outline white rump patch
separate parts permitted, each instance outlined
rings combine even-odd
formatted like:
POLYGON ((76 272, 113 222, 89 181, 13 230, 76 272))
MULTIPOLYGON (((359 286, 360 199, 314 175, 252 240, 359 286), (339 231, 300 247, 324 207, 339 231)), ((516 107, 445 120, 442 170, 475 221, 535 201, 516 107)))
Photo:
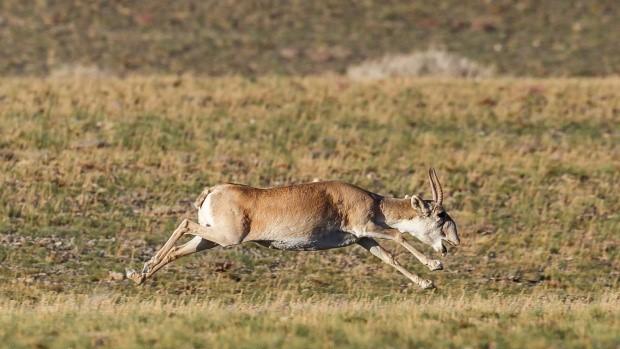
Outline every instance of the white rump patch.
POLYGON ((212 193, 209 193, 205 199, 198 212, 198 221, 200 225, 205 226, 214 226, 214 221, 211 197, 212 193))

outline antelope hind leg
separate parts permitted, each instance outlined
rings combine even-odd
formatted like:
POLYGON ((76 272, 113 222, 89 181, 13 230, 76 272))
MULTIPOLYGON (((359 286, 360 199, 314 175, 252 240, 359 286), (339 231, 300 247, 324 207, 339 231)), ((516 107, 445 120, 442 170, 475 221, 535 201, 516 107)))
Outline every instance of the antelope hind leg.
POLYGON ((140 284, 150 277, 167 264, 179 258, 198 252, 218 246, 217 244, 197 236, 196 235, 193 239, 180 246, 174 246, 166 255, 161 258, 158 264, 151 266, 147 272, 144 272, 132 278, 136 283, 140 284))
POLYGON ((155 254, 151 259, 144 264, 141 274, 132 269, 126 269, 126 276, 138 284, 144 283, 145 276, 153 266, 158 265, 161 261, 163 257, 167 255, 174 246, 179 239, 188 232, 188 226, 190 221, 188 219, 184 219, 177 227, 174 231, 170 237, 166 242, 155 254))
POLYGON ((175 259, 185 255, 200 251, 200 250, 213 247, 217 245, 227 246, 238 243, 238 241, 231 241, 235 239, 226 238, 226 235, 218 234, 216 230, 212 227, 204 227, 187 219, 184 219, 161 249, 145 264, 141 273, 131 270, 127 270, 127 277, 138 284, 143 283, 145 279, 165 265, 175 259), (181 247, 175 248, 174 244, 185 234, 197 235, 209 243, 198 244, 201 240, 191 240, 191 241, 181 247), (194 241, 198 250, 193 250, 192 241, 194 241))

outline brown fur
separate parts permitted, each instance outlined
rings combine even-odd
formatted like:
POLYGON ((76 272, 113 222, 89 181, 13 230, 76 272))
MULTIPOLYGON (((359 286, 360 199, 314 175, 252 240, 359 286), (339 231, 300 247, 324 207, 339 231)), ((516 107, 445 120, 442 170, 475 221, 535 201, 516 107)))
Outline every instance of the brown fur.
POLYGON ((221 217, 232 214, 238 222, 244 222, 243 226, 238 224, 235 229, 239 235, 240 241, 253 241, 270 237, 264 235, 274 228, 285 226, 298 228, 289 232, 290 236, 302 236, 319 227, 330 227, 349 232, 363 230, 369 221, 381 224, 384 220, 381 207, 389 208, 388 212, 399 216, 412 215, 414 210, 410 205, 393 205, 395 200, 387 200, 388 204, 383 204, 384 198, 379 195, 372 193, 350 184, 336 181, 318 182, 264 189, 235 184, 226 184, 211 188, 214 217, 221 217))

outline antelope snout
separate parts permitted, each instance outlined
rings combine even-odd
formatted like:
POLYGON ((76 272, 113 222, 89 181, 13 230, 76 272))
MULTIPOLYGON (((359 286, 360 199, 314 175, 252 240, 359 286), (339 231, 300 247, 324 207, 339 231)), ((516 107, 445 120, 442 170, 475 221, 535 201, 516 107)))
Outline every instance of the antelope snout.
POLYGON ((450 220, 445 222, 442 228, 444 233, 445 237, 444 241, 448 242, 450 245, 454 246, 458 246, 460 243, 460 241, 457 230, 456 225, 453 221, 450 220))

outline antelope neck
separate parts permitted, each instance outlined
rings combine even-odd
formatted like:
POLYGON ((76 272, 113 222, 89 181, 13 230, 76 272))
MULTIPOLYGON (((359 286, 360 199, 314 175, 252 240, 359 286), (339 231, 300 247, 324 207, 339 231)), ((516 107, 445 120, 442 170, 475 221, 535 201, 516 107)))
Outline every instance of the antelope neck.
POLYGON ((379 206, 382 213, 385 218, 385 223, 390 226, 392 226, 404 220, 409 220, 416 215, 412 206, 410 199, 388 198, 383 198, 381 201, 379 206))

